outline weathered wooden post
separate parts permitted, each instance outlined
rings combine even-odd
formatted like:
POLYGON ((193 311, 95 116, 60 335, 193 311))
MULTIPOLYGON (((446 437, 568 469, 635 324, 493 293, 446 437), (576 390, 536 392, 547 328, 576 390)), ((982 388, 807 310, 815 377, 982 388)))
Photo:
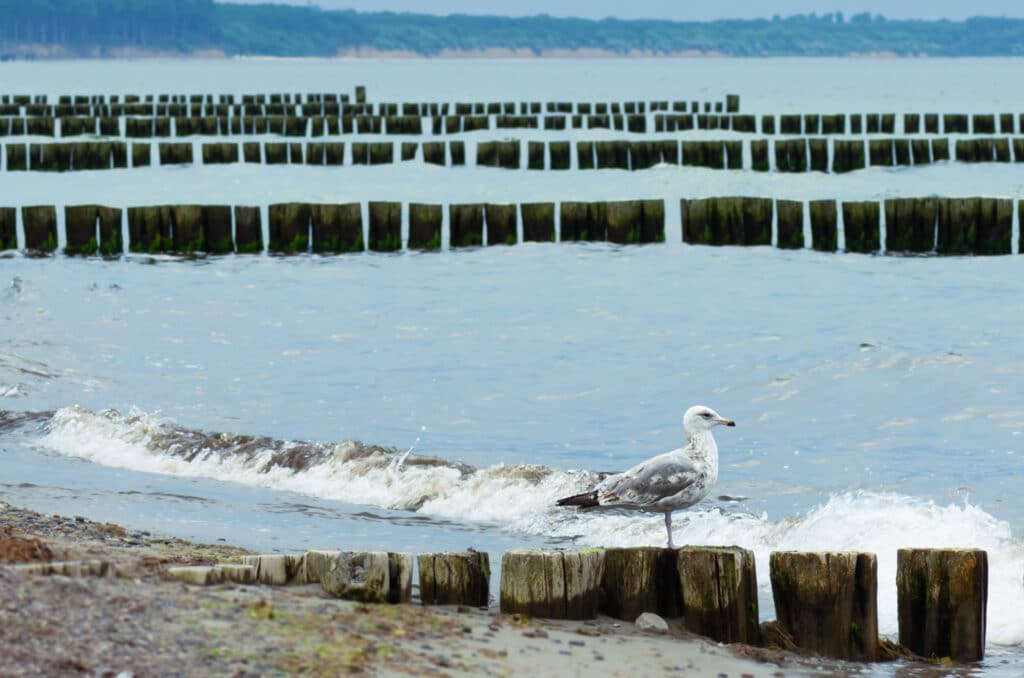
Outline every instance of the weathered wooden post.
POLYGON ((22 220, 25 238, 25 246, 27 250, 45 253, 54 252, 57 248, 58 239, 56 217, 56 208, 52 206, 28 206, 22 208, 22 220))
POLYGON ((595 169, 595 158, 594 154, 595 144, 592 142, 581 141, 576 143, 577 151, 577 168, 581 170, 595 169))
POLYGON ((367 603, 387 603, 390 595, 390 562, 387 552, 327 552, 322 567, 318 567, 318 579, 325 592, 333 597, 367 603))
POLYGON ((880 248, 880 212, 879 203, 872 201, 864 201, 862 202, 843 202, 842 206, 846 247, 847 252, 868 253, 877 252, 880 248))
POLYGON ((124 251, 122 231, 122 209, 101 206, 97 209, 99 221, 99 252, 101 256, 108 257, 121 255, 124 251))
POLYGON ((449 208, 449 237, 450 247, 455 248, 460 247, 479 246, 483 244, 483 204, 451 204, 449 208))
POLYGON ((425 142, 423 145, 423 161, 426 163, 445 166, 446 162, 445 151, 445 142, 425 142))
POLYGON ((661 157, 662 161, 668 164, 678 165, 680 161, 680 142, 675 140, 663 140, 657 143, 660 149, 661 157))
POLYGON ((226 205, 206 205, 201 208, 202 227, 206 253, 215 254, 226 254, 234 252, 234 243, 232 233, 232 216, 231 207, 226 205))
POLYGON ((679 551, 677 564, 685 623, 687 630, 723 643, 742 643, 757 645, 759 640, 759 625, 756 569, 753 551, 736 547, 707 547, 687 546, 679 551))
POLYGON ((172 205, 170 209, 172 240, 172 251, 180 253, 193 253, 205 250, 204 230, 202 220, 202 208, 198 205, 172 205))
POLYGON ((934 246, 938 208, 938 201, 933 198, 887 199, 884 204, 886 219, 886 240, 885 247, 887 252, 909 252, 920 253, 933 251, 934 246))
POLYGON ((305 203, 282 203, 270 205, 268 209, 268 251, 289 254, 309 251, 310 229, 310 205, 305 203))
POLYGON ((761 119, 761 133, 767 135, 775 134, 776 127, 775 122, 775 115, 763 115, 761 119))
POLYGON ((1006 199, 982 198, 979 205, 979 225, 975 245, 975 253, 981 255, 1002 255, 1011 253, 1011 243, 1013 212, 1013 205, 1012 200, 1006 199))
POLYGON ((97 223, 98 217, 98 209, 96 205, 82 205, 72 206, 65 206, 65 228, 66 242, 64 252, 70 255, 95 255, 98 250, 97 223))
POLYGON ((823 138, 810 139, 808 143, 810 155, 810 170, 824 173, 828 173, 828 140, 823 138))
POLYGON ((548 147, 550 161, 549 165, 551 170, 566 170, 570 169, 571 162, 570 157, 570 142, 549 142, 548 147))
POLYGON ((312 204, 310 208, 311 235, 312 239, 311 251, 315 253, 336 253, 347 251, 342 242, 341 225, 341 204, 312 204))
POLYGON ((607 241, 619 244, 634 244, 639 242, 643 228, 643 205, 638 199, 631 201, 614 201, 606 203, 607 241))
POLYGON ((833 252, 837 250, 838 231, 837 222, 837 209, 835 200, 818 200, 809 202, 812 240, 812 249, 819 251, 833 252))
POLYGON ((641 200, 643 222, 640 230, 638 242, 644 243, 665 242, 665 210, 664 201, 660 199, 641 200))
POLYGON ((441 204, 425 204, 409 203, 409 226, 408 249, 439 250, 441 246, 443 213, 441 204))
POLYGON ((148 143, 132 143, 131 146, 132 167, 144 167, 151 165, 151 145, 148 143))
POLYGON ((11 207, 0 207, 0 251, 17 249, 16 214, 16 209, 11 207))
POLYGON ((897 556, 897 582, 899 643, 919 655, 938 658, 949 657, 955 661, 966 662, 980 661, 984 657, 988 584, 988 567, 987 552, 975 549, 899 549, 897 556))
POLYGON ((168 251, 172 248, 172 241, 170 211, 169 207, 153 206, 145 207, 132 207, 128 209, 129 250, 134 253, 158 253, 168 251))
POLYGON ((523 242, 554 242, 555 235, 554 203, 524 203, 520 207, 523 229, 523 242))
POLYGON ((588 239, 583 235, 587 232, 588 226, 587 203, 571 201, 573 202, 561 202, 560 207, 560 235, 559 240, 562 242, 583 240, 588 239))
POLYGON ((875 554, 847 552, 809 553, 793 552, 773 552, 770 556, 770 578, 779 626, 792 636, 799 647, 830 657, 849 660, 876 661, 878 656, 877 591, 877 560, 875 554))
POLYGON ((546 551, 535 549, 514 549, 503 553, 500 590, 500 609, 503 614, 521 614, 529 617, 582 620, 595 618, 598 612, 600 591, 604 568, 604 551, 600 549, 589 549, 576 552, 546 551))
POLYGON ((6 157, 7 163, 5 168, 9 171, 24 171, 28 169, 28 157, 25 144, 6 144, 6 157))
POLYGON ((488 553, 471 550, 466 552, 426 554, 418 556, 420 594, 423 605, 462 605, 487 608, 489 597, 490 565, 488 553))
POLYGON ((239 254, 255 254, 263 251, 262 221, 260 207, 250 206, 234 206, 235 236, 236 247, 239 254))
POLYGON ((797 201, 783 200, 776 200, 777 246, 781 249, 802 249, 805 245, 803 229, 804 223, 803 203, 797 201))
POLYGON ((517 241, 517 208, 515 204, 499 204, 487 203, 485 207, 485 217, 487 233, 487 245, 494 245, 501 244, 514 245, 517 241))
POLYGON ((912 160, 913 165, 931 164, 931 159, 930 144, 928 139, 912 139, 910 141, 912 160))
POLYGON ((531 170, 541 170, 545 169, 545 143, 542 141, 529 141, 527 149, 528 160, 527 167, 531 170))
POLYGON ((389 252, 401 250, 401 202, 370 202, 368 207, 369 211, 369 247, 370 251, 389 252))
POLYGON ((450 141, 448 145, 449 146, 450 162, 451 166, 461 166, 465 165, 465 144, 461 141, 450 141))
POLYGON ((769 198, 760 198, 747 197, 739 199, 741 203, 742 237, 739 244, 746 246, 771 245, 772 236, 773 201, 769 198))
POLYGON ((507 169, 519 169, 520 165, 521 148, 519 140, 509 140, 505 141, 496 142, 497 166, 507 169))
POLYGON ((644 612, 651 612, 666 617, 678 617, 682 612, 683 606, 677 562, 678 551, 654 547, 612 548, 605 550, 605 565, 602 582, 601 611, 613 617, 631 622, 644 612))
POLYGON ((735 141, 726 141, 724 144, 726 155, 726 168, 732 170, 739 170, 743 169, 743 162, 742 141, 737 140, 735 141))
POLYGON ((307 575, 306 554, 262 554, 260 555, 242 555, 242 564, 253 568, 253 578, 256 583, 274 586, 301 585, 308 583, 307 575))
POLYGON ((766 140, 753 140, 751 143, 752 169, 755 171, 766 172, 770 170, 769 149, 769 142, 766 140))

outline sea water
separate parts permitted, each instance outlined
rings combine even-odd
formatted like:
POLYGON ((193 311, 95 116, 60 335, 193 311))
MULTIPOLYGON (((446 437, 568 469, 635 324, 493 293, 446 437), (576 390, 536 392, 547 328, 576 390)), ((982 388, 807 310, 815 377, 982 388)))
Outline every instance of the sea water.
MULTIPOLYGON (((8 256, 0 266, 0 499, 47 512, 75 513, 149 530, 264 549, 344 547, 419 551, 473 547, 493 553, 518 545, 632 545, 664 543, 660 516, 575 514, 552 506, 555 499, 684 442, 680 414, 692 403, 708 404, 739 425, 717 431, 722 465, 718 487, 704 504, 675 516, 676 543, 744 545, 757 553, 763 617, 772 618, 767 559, 772 550, 863 550, 878 553, 880 628, 896 633, 895 549, 912 546, 973 546, 988 549, 991 564, 986 672, 1016 676, 1024 665, 1024 458, 1024 326, 1020 258, 902 257, 688 246, 679 242, 679 198, 735 194, 798 199, 973 195, 1021 198, 1024 166, 943 164, 921 168, 873 169, 844 176, 761 174, 663 166, 647 171, 542 172, 432 167, 418 161, 381 167, 201 166, 55 174, 3 173, 0 205, 99 203, 120 206, 173 203, 267 204, 280 201, 506 202, 658 198, 666 200, 667 242, 648 246, 548 243, 419 254, 274 257, 70 259, 8 256)), ((343 92, 365 83, 371 100, 414 101, 719 99, 728 91, 742 94, 744 110, 759 112, 1014 112, 1022 108, 1008 84, 1023 63, 1017 60, 833 60, 407 61, 172 61, 3 64, 4 88, 11 93, 343 92)), ((624 138, 619 132, 494 130, 463 135, 466 140, 624 138)), ((748 138, 728 132, 706 132, 705 138, 748 138)))

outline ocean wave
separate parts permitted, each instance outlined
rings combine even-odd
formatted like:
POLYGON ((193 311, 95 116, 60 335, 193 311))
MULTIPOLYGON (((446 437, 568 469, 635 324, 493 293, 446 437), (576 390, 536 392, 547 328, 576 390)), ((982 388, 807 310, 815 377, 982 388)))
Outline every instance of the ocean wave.
MULTIPOLYGON (((191 477, 202 477, 266 487, 355 504, 419 512, 424 516, 494 523, 507 530, 587 546, 657 545, 664 542, 664 527, 660 517, 606 513, 581 513, 554 507, 554 499, 586 489, 603 476, 589 471, 560 471, 540 465, 501 465, 477 467, 436 457, 356 442, 314 443, 223 433, 208 433, 182 428, 156 414, 136 411, 123 414, 113 411, 94 412, 80 407, 67 407, 53 412, 37 445, 51 451, 114 467, 191 477)), ((1024 619, 1018 613, 1024 606, 1024 540, 1014 537, 1009 524, 968 503, 944 505, 895 493, 859 491, 839 494, 804 513, 780 518, 752 514, 710 503, 676 514, 674 534, 676 543, 743 546, 755 551, 763 600, 771 604, 767 557, 775 550, 834 551, 866 551, 878 554, 879 631, 891 635, 897 631, 895 578, 897 549, 912 547, 976 547, 988 550, 990 563, 988 637, 991 644, 1024 645, 1024 619)))

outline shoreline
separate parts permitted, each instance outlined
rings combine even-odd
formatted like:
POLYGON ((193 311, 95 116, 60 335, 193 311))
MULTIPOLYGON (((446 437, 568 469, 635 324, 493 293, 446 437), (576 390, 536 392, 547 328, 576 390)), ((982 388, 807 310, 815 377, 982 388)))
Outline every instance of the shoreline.
POLYGON ((685 632, 674 619, 667 634, 642 631, 630 623, 607 618, 581 622, 539 620, 499 614, 492 610, 407 605, 367 605, 326 597, 319 585, 280 587, 245 585, 189 586, 164 578, 168 566, 236 562, 251 551, 227 545, 204 545, 75 517, 46 515, 0 503, 0 653, 8 659, 0 669, 1 676, 55 675, 72 673, 115 674, 126 671, 142 674, 270 675, 303 672, 332 675, 341 672, 408 675, 514 675, 524 671, 554 675, 659 675, 675 671, 701 675, 754 676, 807 675, 823 671, 823 659, 741 645, 722 646, 685 632), (47 561, 100 560, 107 576, 79 576, 26 574, 6 565, 47 561))

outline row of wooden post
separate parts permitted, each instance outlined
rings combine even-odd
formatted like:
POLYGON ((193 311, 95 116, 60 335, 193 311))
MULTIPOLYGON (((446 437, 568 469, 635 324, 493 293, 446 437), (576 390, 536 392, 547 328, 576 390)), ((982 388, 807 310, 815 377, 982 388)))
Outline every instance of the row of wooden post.
MULTIPOLYGON (((859 552, 773 552, 769 560, 772 595, 777 618, 774 624, 761 625, 754 553, 739 547, 688 546, 678 550, 649 547, 566 550, 514 549, 502 554, 499 603, 500 613, 547 619, 588 620, 603 614, 633 623, 644 612, 682 619, 687 630, 724 643, 771 644, 767 630, 798 647, 831 658, 872 662, 892 657, 883 651, 878 632, 877 561, 875 554, 859 552)), ((988 585, 987 552, 975 549, 902 549, 898 551, 896 580, 899 642, 905 650, 924 659, 947 658, 959 662, 974 662, 984 658, 988 585)), ((310 551, 302 555, 245 556, 242 565, 173 569, 168 574, 182 580, 205 584, 227 581, 280 585, 318 583, 333 597, 379 603, 404 603, 412 601, 413 555, 381 552, 310 551)), ((472 551, 416 556, 422 604, 489 607, 491 565, 487 553, 472 551)))
MULTIPOLYGON (((847 252, 871 254, 879 252, 956 255, 996 255, 1012 253, 1013 200, 993 198, 901 198, 879 201, 797 201, 747 197, 715 197, 680 201, 682 241, 697 245, 774 246, 784 249, 806 248, 805 223, 809 220, 810 248, 827 252, 838 251, 840 222, 847 252)), ((605 241, 627 245, 660 242, 665 240, 665 208, 662 200, 560 202, 556 230, 556 203, 494 204, 453 204, 448 206, 450 247, 511 244, 521 241, 550 242, 559 241, 605 241)), ((261 208, 253 206, 170 205, 128 208, 128 251, 140 253, 258 253, 264 250, 261 208)), ((363 209, 359 203, 333 204, 285 203, 268 206, 268 250, 273 253, 388 251, 402 250, 403 205, 399 202, 370 202, 368 240, 364 244, 363 209)), ((122 235, 123 209, 93 205, 64 206, 66 254, 116 256, 126 251, 122 235)), ((439 204, 410 203, 407 208, 408 237, 405 246, 411 250, 440 250, 444 207, 439 204)), ((25 249, 45 253, 57 250, 57 210, 53 205, 21 208, 25 249)), ((0 208, 0 251, 18 246, 16 208, 0 208)), ((1018 250, 1024 252, 1024 228, 1018 250)), ((1017 211, 1024 214, 1024 200, 1017 211)))
MULTIPOLYGON (((702 105, 699 101, 550 102, 514 102, 447 103, 443 102, 366 103, 364 99, 350 103, 348 95, 320 95, 302 102, 300 95, 286 101, 280 96, 246 96, 236 102, 234 95, 224 95, 216 102, 209 96, 196 95, 178 97, 160 96, 158 102, 149 97, 145 103, 134 97, 125 101, 83 97, 62 97, 58 104, 14 102, 0 97, 0 117, 54 118, 108 118, 120 116, 178 118, 268 116, 296 117, 373 115, 380 116, 433 117, 448 116, 536 116, 545 114, 592 115, 643 114, 647 112, 701 113, 702 105)), ((739 110, 739 95, 728 95, 725 101, 703 101, 703 112, 736 114, 739 110)))
MULTIPOLYGON (((886 167, 918 165, 951 160, 948 138, 847 140, 809 139, 750 140, 750 169, 757 171, 846 173, 872 166, 886 167), (773 148, 775 165, 769 160, 773 148)), ((729 170, 748 169, 742 140, 683 141, 670 139, 646 141, 577 141, 576 146, 576 169, 647 169, 661 163, 729 170)), ((157 160, 160 165, 239 163, 292 164, 344 166, 347 145, 343 142, 225 142, 200 144, 198 159, 192 142, 162 142, 157 145, 157 160)), ((5 144, 6 167, 7 171, 62 171, 108 169, 129 167, 149 167, 152 163, 152 145, 147 142, 94 141, 57 143, 5 144)), ((477 142, 475 162, 477 166, 538 170, 571 170, 571 142, 527 141, 525 164, 522 156, 523 142, 515 140, 477 142)), ((458 166, 467 164, 465 141, 431 142, 352 142, 350 162, 355 165, 375 165, 414 160, 419 156, 427 164, 458 166)), ((961 162, 1024 162, 1024 138, 986 138, 955 140, 952 159, 961 162)))
MULTIPOLYGON (((285 203, 268 206, 268 250, 272 253, 336 253, 368 250, 384 252, 402 250, 402 202, 369 202, 368 241, 364 243, 363 211, 360 203, 334 204, 285 203)), ((128 253, 258 253, 264 250, 262 219, 260 207, 211 205, 170 205, 128 208, 128 253)), ((449 204, 449 243, 452 248, 518 243, 520 217, 523 241, 551 242, 555 240, 555 203, 493 204, 449 204)), ((561 203, 561 241, 608 241, 627 245, 664 241, 664 203, 660 200, 637 200, 633 201, 569 202, 561 203)), ((122 233, 123 209, 91 205, 65 206, 65 254, 116 256, 125 251, 122 233)), ((442 204, 408 204, 408 238, 405 246, 411 250, 438 250, 441 246, 443 215, 442 204)), ((27 250, 45 253, 57 250, 57 212, 54 206, 22 207, 23 238, 27 250)), ((0 208, 0 250, 17 248, 16 208, 0 208)))

